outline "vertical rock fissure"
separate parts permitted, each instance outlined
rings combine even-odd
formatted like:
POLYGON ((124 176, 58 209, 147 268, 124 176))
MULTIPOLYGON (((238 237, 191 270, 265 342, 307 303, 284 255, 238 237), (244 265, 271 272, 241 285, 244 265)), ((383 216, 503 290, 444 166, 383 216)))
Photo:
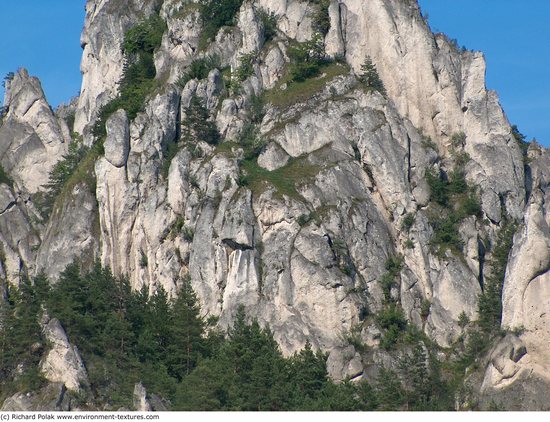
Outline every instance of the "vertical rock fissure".
POLYGON ((344 10, 345 6, 342 2, 338 6, 339 28, 340 36, 342 41, 343 47, 343 57, 346 57, 347 50, 346 45, 347 47, 347 43, 345 27, 346 23, 344 17, 344 10))
POLYGON ((482 240, 481 240, 478 235, 478 259, 479 263, 478 280, 480 287, 483 292, 484 286, 484 270, 485 260, 486 250, 482 240))
POLYGON ((407 135, 407 178, 409 185, 411 182, 411 140, 409 135, 407 135))
POLYGON ((529 165, 525 165, 524 168, 524 172, 525 176, 524 176, 525 198, 525 204, 529 204, 529 202, 533 188, 532 171, 531 167, 529 165))

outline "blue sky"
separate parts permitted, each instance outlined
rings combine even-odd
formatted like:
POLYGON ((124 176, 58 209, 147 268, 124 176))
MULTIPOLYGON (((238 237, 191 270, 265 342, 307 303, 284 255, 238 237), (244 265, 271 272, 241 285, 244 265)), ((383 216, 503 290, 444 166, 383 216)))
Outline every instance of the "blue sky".
MULTIPOLYGON (((80 47, 80 35, 83 25, 85 13, 85 0, 0 0, 0 26, 1 30, 0 43, 0 79, 8 73, 22 67, 27 68, 32 76, 39 76, 49 102, 54 107, 78 94, 81 86, 80 63, 82 51, 80 47)), ((4 92, 0 85, 0 102, 3 102, 4 92)))
MULTIPOLYGON (((546 145, 550 145, 550 24, 550 0, 419 0, 423 11, 429 15, 431 30, 444 32, 469 49, 480 50, 485 53, 487 61, 487 82, 489 88, 498 91, 501 101, 510 121, 518 125, 521 131, 530 139, 534 137, 546 145)), ((0 77, 23 66, 40 78, 49 101, 54 106, 67 101, 79 92, 81 80, 79 68, 81 53, 79 38, 83 23, 85 0, 0 0, 0 26, 2 33, 0 40, 0 77)), ((0 94, 3 99, 3 92, 0 87, 0 94)))

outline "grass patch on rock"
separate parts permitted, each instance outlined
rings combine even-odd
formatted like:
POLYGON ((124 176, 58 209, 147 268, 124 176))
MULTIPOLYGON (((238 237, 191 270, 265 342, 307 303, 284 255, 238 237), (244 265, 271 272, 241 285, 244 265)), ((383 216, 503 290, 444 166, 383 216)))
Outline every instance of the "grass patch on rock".
POLYGON ((338 76, 349 74, 349 66, 339 63, 331 63, 322 66, 320 70, 321 74, 317 77, 308 79, 302 82, 297 82, 291 81, 290 75, 283 78, 276 87, 266 92, 265 97, 266 102, 271 104, 276 107, 281 108, 287 108, 298 103, 305 102, 325 88, 327 83, 338 76), (286 86, 286 90, 282 88, 286 86))
POLYGON ((267 190, 270 186, 274 187, 279 195, 284 195, 294 199, 299 199, 302 197, 298 191, 298 186, 313 178, 317 175, 321 168, 320 166, 311 164, 306 157, 298 157, 290 160, 288 164, 276 170, 269 171, 259 166, 256 160, 246 160, 240 163, 243 174, 240 181, 242 185, 246 185, 251 190, 254 195, 260 195, 267 190))

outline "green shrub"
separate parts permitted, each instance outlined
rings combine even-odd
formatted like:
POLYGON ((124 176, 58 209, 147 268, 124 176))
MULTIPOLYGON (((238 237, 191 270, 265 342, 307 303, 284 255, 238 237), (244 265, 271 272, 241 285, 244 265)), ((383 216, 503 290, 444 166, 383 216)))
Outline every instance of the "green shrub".
POLYGON ((403 220, 401 227, 403 231, 409 232, 409 231, 412 227, 415 221, 415 215, 412 213, 407 213, 404 219, 403 220))
POLYGON ((465 311, 462 311, 458 319, 458 325, 463 329, 470 323, 470 319, 469 318, 466 314, 465 311))
POLYGON ((8 391, 12 390, 11 394, 18 392, 28 392, 40 387, 43 381, 39 369, 42 346, 45 342, 39 322, 38 314, 42 309, 44 297, 38 294, 29 278, 24 273, 18 287, 11 285, 6 285, 4 300, 0 309, 0 314, 2 321, 0 325, 0 400, 4 400, 8 391))
MULTIPOLYGON (((83 180, 87 177, 88 169, 83 167, 83 163, 97 157, 98 151, 102 148, 100 144, 91 149, 86 147, 79 141, 75 140, 69 146, 67 154, 63 156, 54 166, 49 175, 49 179, 45 186, 45 190, 35 196, 35 202, 42 218, 47 221, 53 210, 55 202, 62 192, 68 185, 71 179, 75 176, 80 180, 73 180, 72 186, 78 181, 83 180)), ((90 181, 89 187, 95 196, 95 183, 90 181)))
POLYGON ((311 215, 303 214, 301 214, 296 220, 297 222, 300 226, 301 227, 305 226, 310 220, 311 222, 311 215))
POLYGON ((147 54, 153 54, 156 48, 161 44, 164 31, 166 30, 166 23, 156 14, 154 14, 139 23, 126 32, 122 46, 124 52, 127 56, 147 54))
POLYGON ((220 135, 215 123, 210 120, 210 116, 208 111, 198 96, 194 95, 191 99, 189 107, 186 110, 186 115, 182 123, 181 136, 182 140, 189 142, 196 142, 203 141, 209 144, 214 145, 218 144, 220 140, 220 135))
POLYGON ((141 268, 146 268, 148 265, 148 258, 146 254, 142 251, 141 250, 140 255, 141 253, 140 260, 139 264, 141 268))
POLYGON ((385 274, 384 274, 380 280, 380 284, 383 292, 384 294, 384 298, 386 302, 390 302, 391 300, 391 290, 394 286, 395 288, 396 282, 395 277, 387 273, 385 274))
POLYGON ((453 154, 454 159, 456 164, 459 168, 463 168, 465 165, 471 161, 471 158, 469 154, 465 152, 458 152, 453 154))
POLYGON ((218 68, 222 65, 220 59, 217 55, 211 55, 205 57, 194 59, 190 64, 185 73, 178 79, 177 83, 180 88, 184 88, 188 81, 193 79, 202 80, 207 78, 211 70, 218 68))
POLYGON ((14 185, 13 179, 5 172, 4 168, 0 165, 0 184, 5 184, 13 188, 13 183, 14 185))
POLYGON ((443 182, 446 187, 448 196, 449 195, 466 193, 468 190, 468 185, 465 178, 464 172, 460 169, 455 169, 449 173, 449 180, 446 184, 444 180, 443 182))
POLYGON ((524 167, 527 166, 530 160, 528 156, 528 150, 531 142, 525 141, 525 136, 521 133, 516 125, 513 125, 511 129, 512 129, 512 136, 518 145, 522 154, 523 159, 524 167))
POLYGON ((200 7, 200 12, 203 23, 203 28, 199 43, 199 49, 205 49, 208 44, 217 34, 220 28, 227 26, 233 26, 235 23, 235 18, 244 0, 225 0, 221 1, 217 0, 201 0, 200 7))
POLYGON ((398 256, 393 256, 387 259, 385 263, 385 268, 388 273, 389 274, 393 277, 394 277, 398 276, 402 268, 403 264, 403 257, 400 255, 396 255, 398 256))
POLYGON ((423 320, 426 320, 430 313, 431 303, 429 300, 426 299, 422 301, 420 312, 420 316, 421 316, 423 320))
POLYGON ((256 124, 261 123, 265 115, 265 99, 263 95, 258 95, 253 94, 250 98, 249 111, 249 116, 251 123, 256 124))
POLYGON ((240 172, 236 181, 238 187, 245 187, 249 185, 250 183, 250 181, 248 177, 245 173, 241 172, 240 172))
POLYGON ((451 137, 451 143, 453 148, 462 148, 465 146, 466 140, 466 134, 463 132, 456 132, 458 133, 454 133, 451 137))
POLYGON ((401 307, 397 304, 391 303, 380 311, 376 317, 376 321, 380 328, 384 330, 381 340, 380 345, 382 348, 387 350, 392 348, 396 345, 404 331, 407 329, 407 321, 401 307))
POLYGON ((6 88, 6 85, 13 80, 15 76, 14 72, 8 72, 4 77, 2 83, 2 87, 5 88, 6 88))
POLYGON ((476 193, 471 192, 465 196, 462 200, 459 200, 458 210, 457 213, 460 219, 470 215, 480 217, 482 211, 480 202, 476 193))
POLYGON ((193 228, 187 226, 183 226, 181 230, 182 235, 185 241, 190 242, 192 242, 194 237, 194 232, 193 228))
POLYGON ((482 294, 479 296, 478 309, 480 327, 487 333, 496 333, 500 328, 502 313, 502 289, 506 272, 508 257, 513 245, 513 237, 517 229, 517 224, 506 220, 498 235, 495 245, 493 245, 491 258, 488 262, 491 270, 490 275, 485 281, 482 294))
POLYGON ((403 261, 403 257, 401 255, 389 257, 385 263, 386 272, 380 280, 380 285, 384 294, 386 304, 392 302, 391 293, 391 289, 397 285, 396 279, 399 275, 402 268, 403 261))
POLYGON ((256 126, 251 124, 244 125, 244 127, 239 137, 238 142, 244 150, 244 156, 245 160, 251 160, 256 158, 262 153, 265 148, 266 142, 264 138, 259 135, 259 130, 256 126))
POLYGON ((446 248, 450 248, 455 251, 462 251, 462 242, 458 231, 460 224, 466 217, 471 216, 481 217, 481 206, 476 189, 468 185, 462 168, 459 167, 452 170, 446 178, 443 172, 438 175, 431 169, 426 172, 426 179, 430 188, 431 194, 430 199, 437 204, 432 206, 432 208, 428 215, 432 226, 434 230, 434 234, 431 240, 431 244, 439 247, 441 253, 446 248))
POLYGON ((173 240, 180 234, 181 234, 184 240, 188 242, 192 242, 194 235, 194 229, 186 225, 184 220, 182 217, 178 217, 174 223, 170 227, 168 237, 173 240))
POLYGON ((192 187, 196 189, 199 189, 200 187, 197 177, 194 175, 189 175, 189 182, 192 187))
POLYGON ((320 73, 321 66, 327 62, 322 38, 318 34, 311 39, 311 40, 291 46, 288 51, 291 60, 290 71, 291 80, 294 82, 302 82, 308 79, 319 75, 320 73))
POLYGON ((256 53, 252 52, 252 53, 245 54, 239 58, 240 66, 236 70, 235 74, 237 81, 242 82, 254 74, 254 67, 253 65, 256 57, 256 53))
POLYGON ((314 0, 315 7, 314 12, 312 18, 312 26, 314 31, 320 34, 324 37, 328 34, 330 27, 330 21, 329 10, 330 0, 314 0))
POLYGON ((294 82, 301 82, 319 75, 320 73, 320 65, 315 62, 298 62, 291 67, 290 73, 291 77, 294 82))
POLYGON ((456 251, 461 251, 463 246, 461 238, 458 229, 458 223, 454 217, 454 215, 442 214, 431 220, 432 228, 433 226, 434 233, 431 239, 431 244, 439 247, 442 253, 446 248, 450 248, 456 251))
POLYGON ((264 41, 267 42, 273 39, 277 34, 278 27, 277 26, 279 17, 275 13, 266 11, 260 8, 259 15, 263 26, 264 32, 264 41))
POLYGON ((519 130, 517 126, 518 125, 512 125, 511 130, 512 128, 512 136, 513 138, 519 146, 525 161, 527 156, 528 149, 530 144, 529 142, 525 141, 525 137, 519 130))
POLYGON ((422 137, 421 146, 425 149, 431 149, 436 152, 438 152, 438 147, 436 143, 434 142, 430 136, 422 135, 422 137))
POLYGON ((436 174, 433 169, 428 169, 425 174, 426 180, 430 188, 430 199, 443 206, 447 206, 449 202, 448 181, 444 180, 441 174, 436 174))

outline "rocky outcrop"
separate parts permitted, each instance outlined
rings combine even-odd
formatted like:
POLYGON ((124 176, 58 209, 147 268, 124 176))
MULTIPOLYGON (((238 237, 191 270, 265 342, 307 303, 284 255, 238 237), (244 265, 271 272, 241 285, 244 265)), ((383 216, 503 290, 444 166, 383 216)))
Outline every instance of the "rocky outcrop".
POLYGON ((59 411, 67 411, 71 410, 71 400, 66 393, 66 389, 63 383, 49 383, 38 391, 25 393, 17 393, 5 400, 0 410, 6 412, 11 411, 16 412, 59 411))
POLYGON ((147 412, 152 410, 151 404, 149 402, 147 398, 147 392, 145 388, 142 383, 135 384, 133 395, 133 403, 135 411, 143 412, 147 412))
POLYGON ((64 193, 63 197, 54 208, 36 256, 36 273, 43 272, 53 283, 59 275, 74 259, 78 261, 83 269, 90 268, 99 255, 99 219, 96 199, 94 193, 86 183, 82 182, 77 184, 70 190, 64 193))
MULTIPOLYGON (((515 236, 514 245, 510 254, 503 290, 503 306, 502 325, 504 329, 511 329, 520 332, 523 355, 520 360, 514 360, 507 350, 495 352, 496 358, 507 363, 488 367, 484 385, 489 390, 502 390, 505 386, 512 391, 517 391, 517 387, 509 387, 515 383, 523 385, 528 389, 535 390, 541 388, 546 392, 550 386, 550 355, 548 347, 550 336, 550 317, 547 312, 550 307, 550 213, 548 207, 550 196, 550 156, 547 151, 534 145, 530 148, 531 190, 523 226, 515 236), (508 355, 514 362, 508 362, 508 355)), ((520 408, 528 403, 537 402, 536 409, 545 403, 540 395, 531 398, 526 394, 521 394, 522 401, 515 398, 516 408, 520 408)))
POLYGON ((19 187, 30 193, 36 193, 48 180, 49 174, 53 166, 67 150, 67 146, 70 138, 67 126, 63 120, 56 117, 46 100, 40 83, 37 78, 31 77, 25 69, 19 69, 12 79, 8 79, 6 85, 6 93, 4 102, 7 112, 0 130, 0 163, 16 182, 19 187))
POLYGON ((128 274, 134 287, 138 288, 145 284, 151 286, 151 290, 161 280, 168 291, 174 290, 178 272, 173 270, 176 261, 173 247, 161 245, 160 236, 169 226, 170 211, 167 205, 166 188, 159 189, 160 176, 159 172, 168 143, 175 139, 177 129, 177 118, 179 111, 179 95, 173 91, 166 94, 156 96, 147 107, 146 112, 138 116, 130 126, 128 139, 128 128, 122 119, 117 125, 116 114, 109 122, 110 131, 106 143, 106 156, 96 163, 95 171, 98 180, 96 194, 98 202, 101 232, 101 260, 104 265, 109 265, 115 274, 128 274))
POLYGON ((49 317, 45 316, 43 323, 43 333, 50 346, 50 350, 45 355, 40 364, 40 368, 42 373, 47 380, 53 383, 62 383, 68 390, 77 391, 89 385, 86 369, 76 346, 71 345, 63 328, 57 319, 49 319, 49 317))
POLYGON ((88 135, 101 107, 117 95, 117 85, 121 77, 124 63, 124 57, 121 47, 125 32, 143 15, 150 15, 159 4, 159 0, 134 0, 125 2, 123 6, 119 0, 91 0, 86 3, 86 14, 84 27, 80 42, 83 49, 83 54, 81 63, 82 85, 73 130, 86 136, 87 142, 91 142, 88 135))
POLYGON ((342 0, 337 6, 333 3, 330 9, 332 26, 327 37, 327 51, 345 57, 357 73, 367 54, 371 57, 379 72, 389 96, 393 101, 400 115, 408 118, 416 127, 421 129, 439 143, 447 153, 451 153, 452 135, 461 132, 466 134, 465 151, 470 155, 472 162, 468 169, 469 178, 481 187, 483 209, 491 220, 498 223, 501 219, 499 197, 503 197, 508 212, 515 218, 521 218, 524 196, 524 184, 523 167, 519 149, 512 139, 510 126, 499 104, 497 94, 485 89, 485 61, 482 53, 460 50, 443 35, 434 36, 422 17, 417 2, 404 2, 400 0, 378 0, 366 2, 359 0, 342 0), (494 165, 496 156, 500 165, 494 165))
MULTIPOLYGON (((271 326, 285 353, 301 348, 308 338, 318 347, 329 349, 339 346, 341 334, 357 323, 363 306, 375 311, 381 307, 382 293, 379 283, 386 259, 401 252, 405 265, 396 294, 409 317, 441 345, 448 346, 460 335, 457 319, 463 311, 471 319, 476 319, 480 265, 477 254, 478 229, 473 221, 464 223, 465 244, 469 246, 466 260, 433 256, 429 247, 431 232, 424 208, 430 196, 423 173, 437 158, 424 145, 425 138, 415 127, 420 127, 440 144, 445 159, 451 159, 451 135, 465 132, 463 150, 472 158, 466 167, 469 179, 481 186, 483 211, 496 225, 501 219, 501 200, 510 215, 520 215, 524 198, 522 159, 496 97, 484 89, 484 59, 478 54, 457 51, 444 37, 434 38, 414 6, 383 0, 367 4, 349 1, 329 7, 333 26, 327 37, 327 50, 344 56, 357 72, 367 54, 377 63, 390 100, 376 94, 363 94, 352 75, 331 81, 316 97, 285 110, 270 110, 259 129, 272 141, 257 162, 271 171, 285 166, 291 158, 312 169, 311 180, 301 180, 296 195, 280 195, 276 188, 238 189, 238 145, 228 154, 221 154, 201 143, 202 157, 192 157, 185 148, 172 160, 166 181, 158 175, 166 145, 176 134, 178 93, 155 97, 135 122, 129 124, 130 148, 126 153, 127 125, 115 115, 109 122, 105 157, 96 164, 99 210, 102 229, 102 262, 120 273, 129 273, 134 287, 163 285, 168 291, 175 291, 177 277, 190 273, 206 314, 221 315, 221 325, 230 324, 237 305, 245 304, 250 313, 271 326), (413 249, 403 247, 404 235, 396 228, 407 213, 416 214, 413 249), (297 217, 319 214, 323 216, 300 228, 297 217), (430 313, 423 321, 419 307, 429 301, 430 313), (177 220, 186 227, 186 235, 174 232, 177 220), (381 48, 389 38, 399 49, 381 48), (418 75, 426 68, 435 70, 425 77, 418 75), (354 215, 351 225, 343 215, 354 215)), ((190 81, 181 93, 182 116, 194 92, 205 100, 226 140, 236 139, 245 121, 248 96, 274 86, 286 61, 286 42, 270 46, 250 77, 243 82, 241 92, 224 100, 219 109, 217 100, 222 88, 217 70, 212 71, 206 81, 190 81)), ((278 26, 283 35, 300 40, 311 38, 311 8, 303 2, 243 4, 236 27, 219 34, 207 52, 219 54, 222 63, 237 68, 241 54, 262 49, 257 13, 260 8, 279 14, 278 26)), ((195 9, 182 9, 167 1, 161 9, 169 28, 155 60, 161 74, 170 71, 169 80, 177 78, 170 63, 182 71, 194 56, 197 40, 188 29, 198 23, 195 9)), ((491 237, 499 228, 488 228, 491 237)))
POLYGON ((40 238, 32 226, 26 203, 30 200, 27 194, 16 194, 12 188, 6 184, 0 184, 0 265, 2 268, 1 273, 6 281, 17 284, 22 272, 27 268, 33 270, 36 254, 36 249, 40 243, 40 238))

